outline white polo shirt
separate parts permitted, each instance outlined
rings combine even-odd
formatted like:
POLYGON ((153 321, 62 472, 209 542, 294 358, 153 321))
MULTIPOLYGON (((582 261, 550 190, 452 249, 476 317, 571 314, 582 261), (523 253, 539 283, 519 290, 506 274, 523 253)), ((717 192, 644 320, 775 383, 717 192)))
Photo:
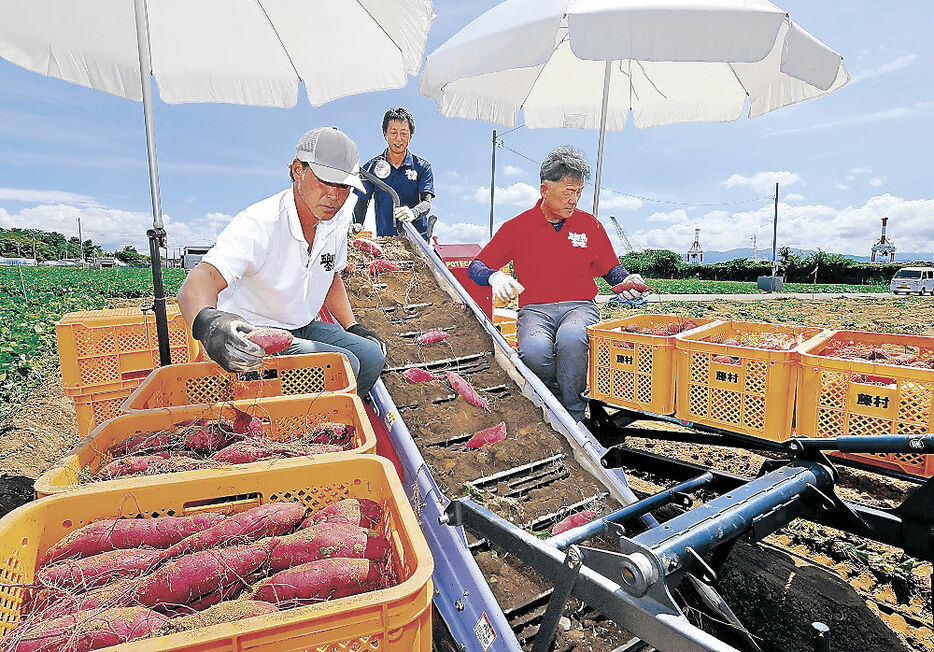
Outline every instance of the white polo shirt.
POLYGON ((302 231, 291 187, 249 207, 234 217, 218 237, 216 243, 202 259, 216 268, 229 285, 218 296, 218 309, 237 314, 253 324, 294 330, 307 325, 317 317, 335 275, 347 265, 347 235, 352 213, 353 201, 348 201, 332 219, 318 224, 313 244, 310 248, 302 231))

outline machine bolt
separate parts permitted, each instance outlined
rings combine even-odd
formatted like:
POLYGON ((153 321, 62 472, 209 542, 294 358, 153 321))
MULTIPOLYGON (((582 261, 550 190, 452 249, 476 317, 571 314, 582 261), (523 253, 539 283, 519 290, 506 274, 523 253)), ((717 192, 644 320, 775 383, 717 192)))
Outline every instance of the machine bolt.
POLYGON ((457 611, 464 611, 466 606, 464 602, 460 600, 457 600, 454 604, 455 607, 457 611))
POLYGON ((442 514, 438 519, 439 524, 444 525, 445 525, 449 524, 450 520, 449 516, 446 514, 442 514))
POLYGON ((644 553, 636 552, 629 555, 623 556, 621 575, 624 589, 635 597, 641 597, 646 594, 650 586, 658 580, 656 568, 644 553))

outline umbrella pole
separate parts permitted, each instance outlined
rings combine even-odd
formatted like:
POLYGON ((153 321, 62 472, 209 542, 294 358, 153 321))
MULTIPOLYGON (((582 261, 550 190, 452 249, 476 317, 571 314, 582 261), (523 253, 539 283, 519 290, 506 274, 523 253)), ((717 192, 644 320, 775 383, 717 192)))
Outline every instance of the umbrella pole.
POLYGON ((612 61, 605 61, 605 68, 600 123, 598 150, 596 168, 594 199, 593 204, 593 216, 598 216, 599 199, 601 184, 604 148, 610 79, 612 61))
POLYGON ((143 105, 153 213, 153 228, 147 231, 149 241, 152 270, 154 301, 153 309, 155 314, 161 366, 168 366, 171 362, 165 296, 162 274, 160 247, 164 245, 166 235, 163 222, 155 143, 152 109, 150 45, 145 0, 134 0, 143 105))

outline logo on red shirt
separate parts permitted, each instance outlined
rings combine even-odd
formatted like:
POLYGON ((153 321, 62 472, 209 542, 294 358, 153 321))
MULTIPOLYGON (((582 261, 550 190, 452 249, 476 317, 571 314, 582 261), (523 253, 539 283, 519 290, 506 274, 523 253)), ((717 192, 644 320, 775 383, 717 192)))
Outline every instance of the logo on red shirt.
POLYGON ((568 237, 571 243, 574 247, 586 248, 588 239, 586 233, 577 233, 569 232, 568 237))

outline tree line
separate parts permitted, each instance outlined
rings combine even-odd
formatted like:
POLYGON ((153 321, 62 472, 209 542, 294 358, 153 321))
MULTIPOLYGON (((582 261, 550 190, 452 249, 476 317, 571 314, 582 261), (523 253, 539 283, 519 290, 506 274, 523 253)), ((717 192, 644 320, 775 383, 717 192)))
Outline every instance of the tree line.
MULTIPOLYGON (((897 270, 907 264, 903 262, 880 264, 855 261, 840 254, 831 254, 819 250, 811 254, 803 255, 795 253, 787 247, 782 247, 778 260, 778 275, 783 276, 786 282, 805 283, 887 284, 897 270)), ((685 263, 681 255, 670 250, 650 249, 645 251, 630 253, 620 257, 621 264, 630 272, 653 278, 673 278, 677 279, 696 278, 707 280, 736 281, 756 281, 759 276, 771 275, 771 261, 756 261, 746 258, 701 265, 685 263)))
POLYGON ((82 257, 87 261, 97 257, 113 256, 125 263, 144 265, 149 263, 149 257, 141 254, 133 247, 128 245, 112 252, 105 251, 101 246, 88 239, 82 242, 75 236, 68 238, 57 232, 49 232, 37 229, 24 229, 16 228, 8 229, 0 228, 0 257, 35 258, 39 262, 66 259, 76 259, 82 257))

